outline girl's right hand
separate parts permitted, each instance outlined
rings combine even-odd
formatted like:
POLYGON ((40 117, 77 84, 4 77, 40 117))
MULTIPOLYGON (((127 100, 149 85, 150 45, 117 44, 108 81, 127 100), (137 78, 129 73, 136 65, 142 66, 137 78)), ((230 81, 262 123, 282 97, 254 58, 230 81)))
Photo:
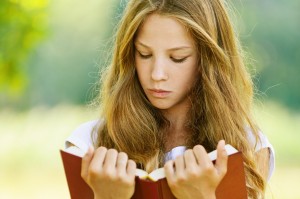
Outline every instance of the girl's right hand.
POLYGON ((123 198, 121 199, 131 198, 134 192, 135 182, 135 177, 136 163, 132 160, 128 160, 127 154, 123 152, 118 153, 116 149, 107 149, 104 147, 100 147, 95 150, 91 147, 85 155, 82 160, 82 164, 81 175, 84 180, 91 188, 93 190, 95 199, 100 199, 115 198, 113 199, 123 198))
POLYGON ((214 165, 210 159, 204 147, 200 145, 196 145, 193 149, 189 149, 182 155, 177 157, 174 161, 170 160, 165 165, 165 169, 167 181, 170 188, 175 197, 179 199, 193 199, 195 198, 200 199, 216 198, 215 191, 217 187, 225 175, 227 171, 227 163, 228 157, 225 148, 225 144, 224 139, 218 143, 217 150, 217 155, 216 164, 214 165))

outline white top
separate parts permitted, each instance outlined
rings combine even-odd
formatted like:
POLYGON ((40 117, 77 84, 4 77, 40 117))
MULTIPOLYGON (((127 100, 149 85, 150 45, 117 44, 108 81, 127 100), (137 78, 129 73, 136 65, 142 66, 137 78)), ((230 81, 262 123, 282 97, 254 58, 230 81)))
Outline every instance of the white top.
MULTIPOLYGON (((65 146, 67 148, 73 145, 74 145, 80 149, 84 153, 86 153, 89 147, 94 145, 93 144, 93 140, 97 140, 97 138, 91 136, 97 136, 96 134, 92 134, 92 133, 94 129, 98 129, 100 124, 99 120, 93 120, 95 121, 90 121, 82 124, 76 129, 74 130, 70 136, 66 139, 65 146)), ((259 132, 259 136, 261 141, 256 144, 255 149, 256 152, 260 150, 265 148, 269 148, 270 153, 269 162, 269 171, 268 180, 269 180, 273 173, 275 166, 275 152, 273 147, 267 138, 263 133, 259 132)), ((165 157, 165 161, 170 160, 174 160, 178 155, 182 155, 186 149, 186 147, 184 146, 178 146, 166 153, 165 157)), ((250 143, 254 146, 255 144, 255 138, 253 134, 252 134, 250 130, 248 130, 248 138, 250 143)))

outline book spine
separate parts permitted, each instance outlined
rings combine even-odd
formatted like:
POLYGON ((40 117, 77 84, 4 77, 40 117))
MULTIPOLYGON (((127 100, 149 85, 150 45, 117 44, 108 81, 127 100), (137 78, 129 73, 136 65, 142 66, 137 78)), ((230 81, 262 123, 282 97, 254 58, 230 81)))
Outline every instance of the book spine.
POLYGON ((168 185, 166 178, 165 178, 163 179, 162 179, 158 181, 159 185, 159 198, 162 199, 176 199, 174 195, 172 193, 168 185))
POLYGON ((159 199, 159 192, 158 188, 159 186, 158 182, 155 182, 141 179, 137 177, 136 176, 135 186, 135 190, 134 194, 131 199, 159 199))

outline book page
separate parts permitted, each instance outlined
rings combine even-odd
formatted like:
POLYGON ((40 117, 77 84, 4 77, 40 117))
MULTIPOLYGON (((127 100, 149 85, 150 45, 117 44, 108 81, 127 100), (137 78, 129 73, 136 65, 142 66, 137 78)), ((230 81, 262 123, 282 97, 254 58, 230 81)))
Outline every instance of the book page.
POLYGON ((79 157, 83 157, 85 154, 82 150, 75 146, 71 146, 65 149, 64 150, 64 151, 79 157))
MULTIPOLYGON (((226 144, 228 145, 225 145, 225 149, 227 153, 228 156, 238 152, 237 149, 236 149, 232 146, 230 144, 226 144)), ((213 161, 217 159, 217 150, 215 150, 209 153, 208 154, 209 157, 211 161, 213 161)))
POLYGON ((147 179, 149 175, 145 170, 140 169, 136 169, 136 171, 135 175, 142 179, 147 179))
POLYGON ((150 174, 145 171, 141 169, 136 169, 136 173, 135 175, 142 179, 154 181, 156 181, 160 179, 165 178, 164 168, 158 168, 160 169, 153 170, 150 174))

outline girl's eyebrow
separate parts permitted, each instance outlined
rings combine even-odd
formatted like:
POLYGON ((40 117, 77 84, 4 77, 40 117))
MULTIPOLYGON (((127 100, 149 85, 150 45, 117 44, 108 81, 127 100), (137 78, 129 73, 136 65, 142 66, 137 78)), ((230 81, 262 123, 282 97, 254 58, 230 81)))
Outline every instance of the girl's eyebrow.
MULTIPOLYGON (((168 49, 166 50, 168 51, 174 51, 187 49, 191 49, 193 47, 187 46, 177 46, 179 47, 175 47, 168 49)), ((147 45, 139 41, 137 41, 136 40, 135 45, 139 45, 149 49, 150 49, 152 48, 147 45)))

